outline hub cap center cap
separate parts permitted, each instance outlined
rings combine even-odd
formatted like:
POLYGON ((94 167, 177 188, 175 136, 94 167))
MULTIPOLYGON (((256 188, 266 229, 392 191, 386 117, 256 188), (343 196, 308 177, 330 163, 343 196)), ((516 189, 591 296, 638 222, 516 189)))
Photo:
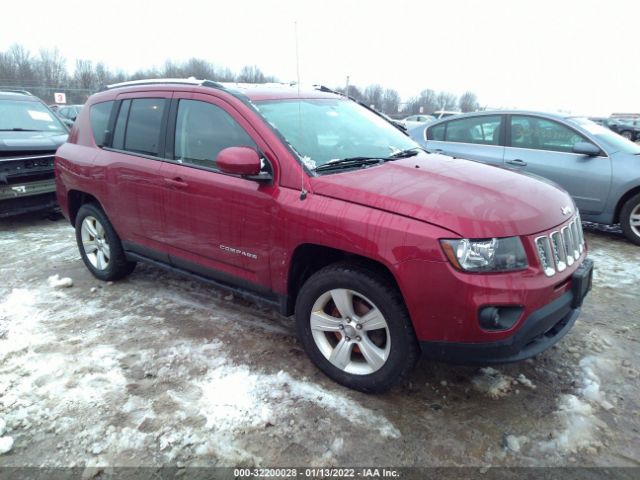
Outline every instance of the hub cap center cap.
POLYGON ((344 331, 346 336, 351 337, 355 337, 356 335, 356 331, 354 327, 350 325, 345 325, 344 331))

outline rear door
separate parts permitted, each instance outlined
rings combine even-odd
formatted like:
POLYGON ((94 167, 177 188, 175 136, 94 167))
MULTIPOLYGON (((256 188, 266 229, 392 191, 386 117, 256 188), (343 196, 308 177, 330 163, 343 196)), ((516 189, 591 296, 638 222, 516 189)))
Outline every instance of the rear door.
POLYGON ((166 261, 168 257, 156 253, 164 247, 161 241, 163 234, 163 184, 159 173, 163 158, 164 146, 164 133, 172 92, 154 91, 120 95, 112 127, 111 140, 98 156, 97 163, 104 165, 105 176, 104 181, 107 193, 105 208, 117 231, 125 243, 125 248, 131 248, 135 243, 135 249, 148 256, 166 261))
POLYGON ((578 208, 585 213, 596 214, 603 211, 609 193, 611 180, 611 159, 603 151, 601 156, 590 157, 572 152, 574 145, 580 142, 595 143, 566 124, 548 118, 531 115, 509 115, 507 132, 507 146, 505 150, 505 166, 515 170, 534 174, 552 180, 568 191, 574 199, 578 208))
POLYGON ((467 159, 495 165, 502 165, 504 153, 503 139, 503 115, 480 115, 452 120, 428 127, 426 133, 426 147, 429 152, 446 154, 454 157, 467 159))

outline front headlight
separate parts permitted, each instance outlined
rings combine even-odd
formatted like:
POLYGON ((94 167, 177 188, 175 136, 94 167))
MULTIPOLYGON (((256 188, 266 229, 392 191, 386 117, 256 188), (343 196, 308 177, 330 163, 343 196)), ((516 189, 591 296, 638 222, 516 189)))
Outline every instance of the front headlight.
POLYGON ((448 259, 457 269, 470 272, 500 272, 517 270, 526 268, 528 264, 525 252, 520 237, 511 237, 507 238, 496 238, 475 240, 465 239, 449 239, 441 240, 442 247, 448 259))

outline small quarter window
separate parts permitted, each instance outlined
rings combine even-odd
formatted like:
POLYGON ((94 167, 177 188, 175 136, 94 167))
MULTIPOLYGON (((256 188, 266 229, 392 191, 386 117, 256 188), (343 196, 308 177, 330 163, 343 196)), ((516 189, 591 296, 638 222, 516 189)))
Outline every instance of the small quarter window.
POLYGON ((428 128, 427 133, 427 140, 444 141, 445 124, 443 122, 442 124, 436 125, 428 128))
POLYGON ((90 121, 93 133, 95 143, 100 147, 104 146, 105 136, 107 130, 111 112, 114 102, 112 101, 108 101, 106 102, 98 103, 91 106, 90 115, 90 121))

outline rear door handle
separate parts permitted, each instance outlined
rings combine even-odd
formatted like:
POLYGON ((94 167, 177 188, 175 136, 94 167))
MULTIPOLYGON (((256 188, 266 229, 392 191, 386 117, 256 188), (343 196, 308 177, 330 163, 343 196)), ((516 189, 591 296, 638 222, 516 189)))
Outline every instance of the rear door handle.
POLYGON ((188 187, 188 183, 187 183, 180 178, 178 177, 176 178, 164 178, 164 182, 169 186, 176 188, 183 188, 188 187))
POLYGON ((522 167, 527 166, 527 163, 524 161, 520 159, 516 159, 512 160, 506 161, 507 164, 515 166, 522 167))

